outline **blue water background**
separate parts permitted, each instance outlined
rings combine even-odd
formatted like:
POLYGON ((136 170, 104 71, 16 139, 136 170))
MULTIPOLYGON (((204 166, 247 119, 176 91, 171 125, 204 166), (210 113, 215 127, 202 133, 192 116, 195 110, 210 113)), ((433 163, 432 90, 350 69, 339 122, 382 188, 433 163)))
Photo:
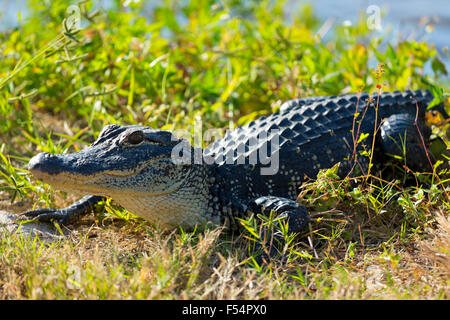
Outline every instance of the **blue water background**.
MULTIPOLYGON (((357 23, 361 12, 365 12, 370 5, 377 5, 382 11, 381 24, 381 30, 374 31, 373 36, 382 35, 393 45, 404 39, 422 41, 434 44, 438 50, 441 57, 450 73, 450 57, 448 51, 450 40, 450 0, 372 0, 325 0, 309 1, 287 0, 285 7, 286 20, 290 21, 295 14, 299 12, 301 5, 306 2, 313 5, 315 14, 321 19, 322 23, 329 21, 332 25, 325 36, 324 41, 332 34, 333 28, 341 24, 357 23)), ((24 20, 27 15, 27 0, 0 0, 0 31, 20 25, 19 15, 24 20)), ((109 7, 110 0, 95 1, 96 7, 109 7)), ((155 0, 146 2, 146 8, 150 9, 161 0, 155 0)))

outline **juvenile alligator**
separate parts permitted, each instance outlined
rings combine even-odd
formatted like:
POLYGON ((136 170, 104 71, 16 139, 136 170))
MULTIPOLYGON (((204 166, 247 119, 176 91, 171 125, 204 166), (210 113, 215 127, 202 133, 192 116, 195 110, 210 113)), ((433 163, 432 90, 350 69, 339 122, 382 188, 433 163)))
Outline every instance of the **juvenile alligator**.
MULTIPOLYGON (((371 103, 368 94, 356 94, 293 100, 285 103, 280 112, 261 118, 227 133, 224 138, 212 144, 204 150, 190 146, 188 142, 178 138, 170 132, 136 125, 128 126, 109 125, 104 128, 95 143, 80 152, 56 155, 42 152, 31 159, 28 168, 35 177, 57 188, 71 192, 75 191, 90 194, 66 209, 43 209, 26 212, 26 216, 42 221, 56 220, 60 223, 70 223, 91 210, 94 204, 108 196, 131 212, 170 229, 181 226, 185 229, 210 222, 232 226, 236 225, 235 217, 241 217, 250 212, 267 213, 273 210, 277 214, 288 219, 289 232, 301 232, 310 220, 306 208, 295 201, 299 187, 306 178, 314 178, 320 169, 329 168, 340 161, 339 173, 341 177, 358 172, 366 173, 369 165, 368 157, 360 155, 361 151, 370 149, 372 145, 374 128, 381 123, 380 129, 375 136, 374 163, 381 167, 391 155, 406 156, 405 162, 408 167, 417 170, 431 170, 421 138, 428 144, 431 130, 425 124, 424 117, 427 105, 433 98, 429 91, 403 92, 384 93, 379 96, 377 119, 374 107, 377 103, 377 95, 371 103), (362 134, 367 134, 366 138, 357 143, 362 134)), ((444 114, 443 105, 437 107, 444 114)))

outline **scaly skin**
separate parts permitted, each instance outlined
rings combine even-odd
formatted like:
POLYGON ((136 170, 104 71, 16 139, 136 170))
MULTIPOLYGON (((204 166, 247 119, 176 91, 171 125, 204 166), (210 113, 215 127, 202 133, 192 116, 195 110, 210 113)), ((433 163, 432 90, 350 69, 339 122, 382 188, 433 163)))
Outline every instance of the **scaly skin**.
MULTIPOLYGON (((182 227, 187 230, 206 223, 236 225, 234 217, 240 217, 250 212, 266 213, 272 210, 289 220, 289 232, 301 232, 309 220, 307 209, 295 202, 298 189, 306 177, 314 178, 320 169, 331 168, 336 162, 341 162, 339 174, 344 176, 353 172, 367 172, 369 162, 367 157, 359 155, 361 151, 371 148, 375 123, 375 101, 368 105, 368 94, 336 96, 293 100, 284 104, 280 112, 261 118, 227 133, 225 137, 202 150, 191 147, 187 142, 179 139, 169 132, 140 126, 125 126, 109 125, 104 128, 97 141, 87 148, 77 153, 58 155, 42 153, 32 158, 29 164, 29 169, 35 177, 60 189, 79 192, 100 197, 86 197, 89 204, 80 209, 47 209, 25 213, 40 220, 56 219, 61 222, 73 221, 67 216, 78 216, 89 211, 93 202, 110 197, 133 213, 167 228, 182 227), (353 142, 362 134, 368 134, 367 138, 357 145, 353 142), (203 154, 203 159, 198 160, 198 150, 203 154)), ((375 139, 374 164, 381 167, 389 154, 402 155, 401 142, 407 132, 406 163, 415 170, 427 170, 429 166, 415 123, 415 118, 426 142, 431 132, 424 124, 424 116, 427 104, 432 100, 431 94, 423 91, 383 93, 380 97, 377 124, 383 123, 375 139)))

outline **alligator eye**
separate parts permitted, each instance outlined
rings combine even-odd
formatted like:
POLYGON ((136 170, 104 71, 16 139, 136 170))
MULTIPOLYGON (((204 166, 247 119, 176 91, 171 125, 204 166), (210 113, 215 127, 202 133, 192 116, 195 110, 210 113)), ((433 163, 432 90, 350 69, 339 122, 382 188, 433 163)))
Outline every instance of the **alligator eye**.
POLYGON ((134 145, 140 144, 144 139, 144 134, 140 131, 136 131, 127 136, 128 137, 124 140, 128 143, 134 145))

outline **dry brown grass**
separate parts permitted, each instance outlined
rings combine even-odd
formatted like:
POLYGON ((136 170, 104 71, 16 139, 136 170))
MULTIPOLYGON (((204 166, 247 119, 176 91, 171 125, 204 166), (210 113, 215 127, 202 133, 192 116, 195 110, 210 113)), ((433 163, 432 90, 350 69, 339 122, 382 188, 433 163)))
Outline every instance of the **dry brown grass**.
MULTIPOLYGON (((351 258, 345 254, 337 256, 335 261, 327 259, 327 246, 321 251, 317 251, 318 259, 300 259, 292 263, 272 263, 261 271, 246 264, 248 242, 241 235, 233 236, 220 228, 191 233, 172 232, 166 233, 138 221, 125 222, 115 219, 93 220, 92 216, 85 218, 81 224, 73 227, 70 236, 60 241, 41 243, 35 239, 24 239, 17 235, 0 234, 0 299, 306 299, 446 299, 450 298, 449 283, 449 219, 437 214, 438 229, 429 229, 423 239, 409 245, 395 243, 374 247, 360 245, 351 258), (303 275, 303 280, 298 279, 299 272, 303 275)), ((300 251, 307 246, 304 241, 296 245, 300 251)))
POLYGON ((443 277, 447 279, 447 282, 450 282, 450 217, 442 214, 436 214, 437 229, 428 230, 431 235, 431 240, 425 240, 420 243, 421 254, 431 262, 435 270, 443 277))

